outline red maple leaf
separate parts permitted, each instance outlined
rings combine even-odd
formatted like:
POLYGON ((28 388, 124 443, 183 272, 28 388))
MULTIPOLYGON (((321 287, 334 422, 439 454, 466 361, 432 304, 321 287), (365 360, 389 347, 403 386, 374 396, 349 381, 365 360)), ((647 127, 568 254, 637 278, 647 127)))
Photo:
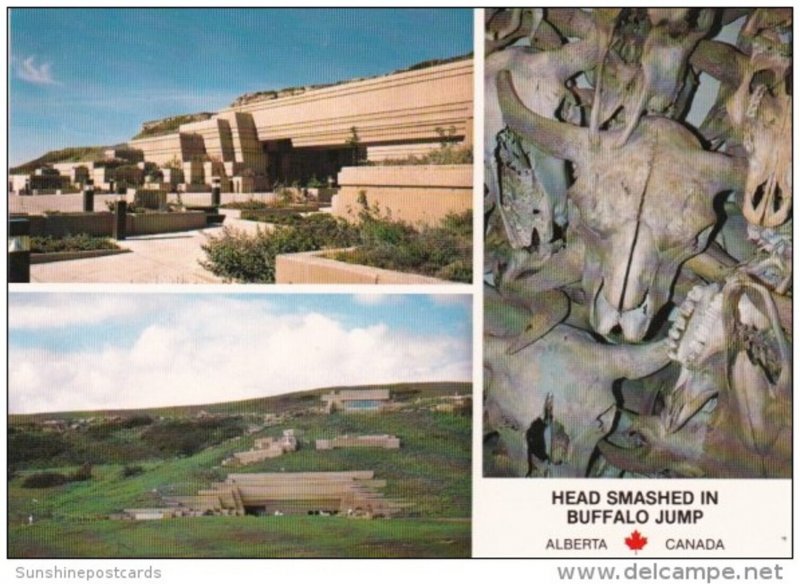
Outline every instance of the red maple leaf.
POLYGON ((630 537, 626 537, 624 541, 629 548, 629 549, 638 553, 638 551, 644 548, 648 541, 647 537, 643 537, 638 530, 634 530, 630 537))

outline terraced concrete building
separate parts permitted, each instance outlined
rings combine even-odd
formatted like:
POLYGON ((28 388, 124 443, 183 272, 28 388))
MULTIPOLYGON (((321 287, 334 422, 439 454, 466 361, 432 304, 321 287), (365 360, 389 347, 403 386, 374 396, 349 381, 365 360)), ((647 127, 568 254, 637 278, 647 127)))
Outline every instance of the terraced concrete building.
POLYGON ((322 511, 354 516, 375 517, 379 516, 388 517, 394 515, 406 506, 401 502, 384 497, 380 491, 386 484, 385 480, 375 479, 373 471, 365 471, 230 474, 224 482, 214 483, 211 488, 199 491, 196 496, 168 497, 167 502, 195 513, 235 515, 288 515, 322 511))
POLYGON ((335 179, 342 167, 355 164, 362 160, 375 161, 423 154, 440 146, 444 140, 471 145, 473 113, 473 65, 471 58, 412 68, 383 76, 334 84, 247 95, 240 98, 231 106, 218 112, 196 116, 167 133, 130 140, 129 147, 143 151, 144 160, 162 165, 180 163, 188 183, 211 184, 211 175, 223 176, 223 185, 241 189, 243 182, 230 180, 236 176, 255 177, 254 185, 262 181, 271 186, 277 183, 289 184, 297 180, 303 185, 313 176, 324 183, 329 177, 335 179))

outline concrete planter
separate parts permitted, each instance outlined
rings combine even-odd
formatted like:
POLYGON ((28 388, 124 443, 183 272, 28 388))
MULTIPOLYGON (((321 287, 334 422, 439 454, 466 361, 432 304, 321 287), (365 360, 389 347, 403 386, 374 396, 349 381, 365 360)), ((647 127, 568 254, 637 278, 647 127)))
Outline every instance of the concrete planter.
POLYGON ((109 236, 112 230, 113 220, 113 214, 109 212, 78 212, 74 213, 46 213, 40 216, 28 216, 31 223, 31 235, 42 236, 63 237, 67 235, 83 233, 94 236, 109 236))
POLYGON ((207 223, 206 213, 199 212, 160 213, 128 214, 126 222, 127 235, 132 236, 192 230, 205 228, 207 223))
POLYGON ((405 166, 380 166, 344 167, 338 176, 340 190, 333 200, 333 214, 355 222, 362 208, 359 199, 364 195, 370 208, 377 204, 382 214, 391 213, 392 219, 405 221, 414 224, 436 225, 449 213, 462 213, 472 208, 473 165, 409 165, 405 166))
POLYGON ((36 253, 31 253, 31 264, 40 264, 81 259, 86 259, 126 253, 130 253, 129 249, 112 249, 108 250, 96 250, 68 252, 36 253))
POLYGON ((277 255, 276 260, 276 284, 319 284, 323 283, 334 284, 457 284, 453 282, 411 273, 400 272, 338 261, 328 257, 347 249, 337 249, 277 255))

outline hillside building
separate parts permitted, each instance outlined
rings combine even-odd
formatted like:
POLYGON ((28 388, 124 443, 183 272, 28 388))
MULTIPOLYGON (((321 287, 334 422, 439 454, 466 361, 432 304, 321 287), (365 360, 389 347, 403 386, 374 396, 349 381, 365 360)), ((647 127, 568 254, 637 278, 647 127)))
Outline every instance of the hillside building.
POLYGON ((377 388, 375 389, 343 390, 322 395, 320 399, 323 401, 326 413, 331 413, 335 411, 352 412, 372 412, 379 411, 387 407, 391 402, 390 390, 377 388))
POLYGON ((131 140, 128 145, 130 149, 141 151, 144 160, 160 165, 180 163, 188 183, 210 185, 212 176, 222 176, 224 189, 271 187, 276 184, 306 184, 313 176, 324 183, 330 177, 333 181, 344 166, 423 154, 440 146, 444 140, 468 145, 472 144, 473 100, 473 65, 471 57, 450 62, 321 87, 302 88, 244 96, 233 105, 203 119, 182 124, 173 133, 131 140), (230 180, 235 177, 248 177, 250 181, 230 180))

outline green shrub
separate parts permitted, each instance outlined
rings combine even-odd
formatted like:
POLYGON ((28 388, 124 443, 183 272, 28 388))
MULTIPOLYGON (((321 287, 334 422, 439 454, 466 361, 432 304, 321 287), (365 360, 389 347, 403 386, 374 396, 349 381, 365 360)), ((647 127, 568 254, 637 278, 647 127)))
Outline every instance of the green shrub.
POLYGON ((79 251, 111 250, 120 248, 114 242, 107 238, 93 236, 83 233, 75 235, 69 235, 59 238, 55 238, 51 236, 35 236, 31 237, 31 252, 36 253, 68 252, 79 251))
POLYGON ((69 446, 68 442, 59 434, 50 432, 44 433, 10 430, 8 437, 8 460, 11 465, 15 465, 40 460, 49 460, 64 452, 69 446))
POLYGON ((274 204, 253 199, 249 199, 245 201, 231 202, 220 206, 223 208, 231 209, 250 210, 269 209, 274 207, 274 204))
POLYGON ((242 212, 241 219, 275 224, 288 225, 295 225, 302 221, 302 217, 299 213, 293 212, 288 213, 275 210, 262 211, 260 210, 247 210, 242 212))
POLYGON ((275 282, 275 257, 280 254, 358 246, 356 250, 337 254, 336 259, 348 262, 388 269, 416 273, 459 282, 472 282, 472 214, 448 215, 439 226, 418 230, 406 223, 380 217, 378 209, 368 207, 365 196, 359 225, 355 226, 325 214, 319 214, 303 217, 295 213, 254 211, 254 217, 277 224, 273 232, 259 231, 255 236, 226 228, 219 237, 211 237, 203 247, 208 259, 200 264, 215 274, 229 280, 266 283, 275 282))
POLYGON ((119 425, 123 428, 132 428, 150 425, 154 422, 153 418, 149 415, 145 414, 141 414, 137 415, 133 415, 129 417, 124 419, 119 425))
POLYGON ((448 280, 468 283, 472 281, 472 212, 446 216, 438 227, 427 227, 417 230, 405 223, 376 217, 372 211, 364 211, 361 216, 361 243, 356 250, 336 254, 335 259, 346 262, 405 272, 411 272, 448 280))
POLYGON ((128 478, 142 474, 144 472, 144 468, 140 465, 126 465, 122 470, 121 474, 123 478, 128 478))
POLYGON ((22 486, 25 488, 48 488, 62 485, 69 482, 69 478, 64 474, 53 472, 41 472, 29 476, 23 481, 22 486))
POLYGON ((73 481, 84 481, 91 480, 92 476, 92 463, 85 462, 71 475, 70 480, 73 481))
POLYGON ((320 214, 304 218, 296 225, 278 226, 271 232, 259 230, 254 236, 225 227, 220 237, 211 237, 202 247, 207 256, 207 261, 202 261, 201 265, 213 273, 226 279, 245 282, 271 283, 275 281, 275 258, 278 254, 318 250, 327 248, 348 247, 357 243, 359 239, 357 229, 343 220, 320 214))
POLYGON ((219 444, 225 440, 241 434, 244 429, 244 425, 240 417, 227 417, 218 419, 186 420, 177 420, 150 426, 142 433, 141 438, 161 453, 168 455, 180 455, 189 456, 209 446, 219 444))

